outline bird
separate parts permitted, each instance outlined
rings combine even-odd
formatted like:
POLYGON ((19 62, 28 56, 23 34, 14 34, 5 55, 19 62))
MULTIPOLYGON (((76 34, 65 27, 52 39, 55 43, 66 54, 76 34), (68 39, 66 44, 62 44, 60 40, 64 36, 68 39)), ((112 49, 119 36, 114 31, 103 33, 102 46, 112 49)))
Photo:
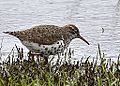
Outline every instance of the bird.
POLYGON ((3 32, 3 33, 15 36, 16 37, 20 40, 23 45, 27 47, 29 51, 36 53, 40 53, 41 56, 43 56, 47 64, 48 62, 48 57, 51 55, 55 55, 61 53, 63 53, 65 49, 67 49, 70 43, 73 39, 78 38, 82 40, 88 44, 89 46, 89 42, 86 39, 81 36, 79 31, 78 27, 73 24, 68 24, 63 26, 51 25, 40 25, 29 28, 25 30, 19 31, 15 31, 11 32, 7 31, 8 32, 3 32))

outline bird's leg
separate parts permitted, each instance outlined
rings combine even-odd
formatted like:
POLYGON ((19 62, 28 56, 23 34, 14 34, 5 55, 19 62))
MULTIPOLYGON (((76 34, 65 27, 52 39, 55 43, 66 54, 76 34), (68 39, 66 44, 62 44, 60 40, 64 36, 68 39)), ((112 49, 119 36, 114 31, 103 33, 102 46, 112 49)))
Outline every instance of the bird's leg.
POLYGON ((44 56, 45 64, 48 64, 48 57, 46 56, 44 56))
POLYGON ((45 62, 44 63, 45 65, 48 64, 48 59, 47 54, 46 56, 44 52, 41 52, 39 55, 43 58, 45 62))
MULTIPOLYGON (((48 57, 43 54, 45 53, 34 53, 31 51, 29 51, 28 54, 28 58, 30 61, 34 61, 34 56, 37 56, 35 57, 39 58, 39 56, 44 58, 45 61, 44 64, 48 64, 48 57)), ((40 59, 36 59, 38 60, 40 59)), ((38 61, 38 62, 39 62, 40 61, 38 61)))
POLYGON ((36 56, 38 64, 40 61, 40 57, 39 59, 40 55, 41 54, 37 54, 36 56))
POLYGON ((29 51, 28 54, 28 59, 32 61, 34 61, 34 53, 31 52, 33 51, 29 51))

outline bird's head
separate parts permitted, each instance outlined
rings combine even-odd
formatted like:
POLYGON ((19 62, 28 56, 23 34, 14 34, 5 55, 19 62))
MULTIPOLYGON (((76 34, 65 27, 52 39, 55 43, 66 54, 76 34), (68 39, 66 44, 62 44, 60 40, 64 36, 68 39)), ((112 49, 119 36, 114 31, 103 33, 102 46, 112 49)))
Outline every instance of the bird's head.
POLYGON ((66 28, 68 28, 68 31, 70 35, 71 35, 73 39, 75 38, 79 38, 85 42, 89 45, 88 41, 85 40, 80 34, 79 30, 76 26, 72 24, 69 24, 64 26, 66 28))

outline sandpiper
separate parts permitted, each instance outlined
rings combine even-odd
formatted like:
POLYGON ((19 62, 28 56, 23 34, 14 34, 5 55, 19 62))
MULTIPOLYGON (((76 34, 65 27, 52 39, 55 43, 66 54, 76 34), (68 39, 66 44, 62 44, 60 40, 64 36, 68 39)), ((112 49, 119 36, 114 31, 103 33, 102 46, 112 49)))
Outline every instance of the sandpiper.
POLYGON ((42 25, 36 26, 26 30, 22 31, 6 32, 2 32, 4 33, 12 35, 18 38, 24 46, 25 46, 31 51, 35 53, 39 53, 38 52, 44 57, 46 61, 48 61, 48 57, 49 55, 53 55, 58 54, 64 52, 64 51, 69 45, 72 40, 76 38, 80 38, 81 39, 89 45, 89 43, 80 35, 79 30, 76 26, 72 24, 69 24, 62 27, 53 25, 42 25))

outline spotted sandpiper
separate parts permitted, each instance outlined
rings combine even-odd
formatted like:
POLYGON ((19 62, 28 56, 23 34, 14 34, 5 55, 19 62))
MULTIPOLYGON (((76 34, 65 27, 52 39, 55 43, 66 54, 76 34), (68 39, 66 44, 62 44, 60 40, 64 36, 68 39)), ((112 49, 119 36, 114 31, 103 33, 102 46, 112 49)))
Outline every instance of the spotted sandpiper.
POLYGON ((4 33, 12 35, 18 38, 24 46, 25 46, 31 51, 35 53, 37 52, 37 53, 39 52, 44 58, 45 56, 45 60, 48 61, 48 57, 49 55, 53 55, 64 52, 64 51, 69 45, 72 40, 76 38, 80 38, 81 39, 89 45, 89 43, 80 35, 79 30, 76 26, 72 24, 69 24, 62 27, 53 25, 42 25, 36 26, 26 30, 13 32, 2 32, 4 33))

